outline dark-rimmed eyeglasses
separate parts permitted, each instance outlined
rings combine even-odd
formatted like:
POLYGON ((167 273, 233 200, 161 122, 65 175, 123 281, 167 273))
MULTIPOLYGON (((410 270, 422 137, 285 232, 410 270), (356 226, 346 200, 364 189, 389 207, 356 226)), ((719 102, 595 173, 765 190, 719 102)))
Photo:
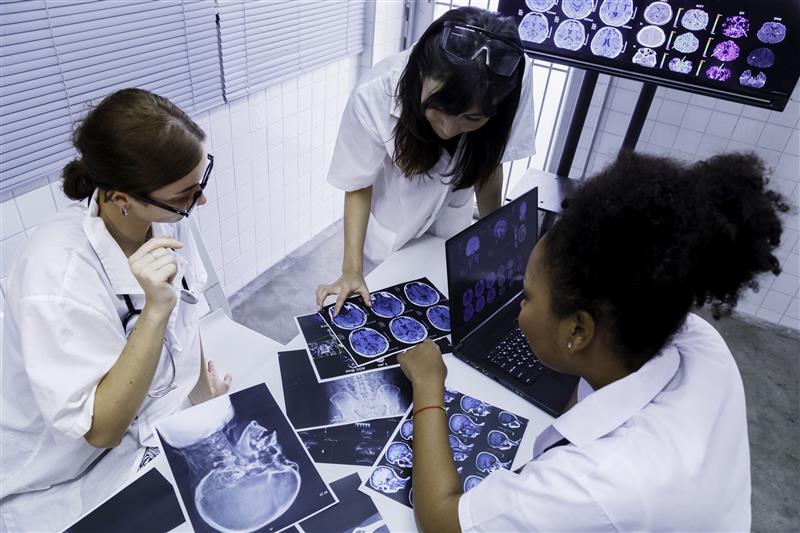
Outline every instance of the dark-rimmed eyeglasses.
POLYGON ((188 217, 195 206, 203 194, 204 190, 207 185, 214 163, 214 156, 210 153, 207 155, 208 163, 203 176, 199 184, 199 189, 194 192, 191 202, 187 209, 180 209, 154 199, 142 194, 131 193, 132 196, 142 202, 168 211, 183 217, 188 217))
POLYGON ((440 41, 440 48, 452 56, 464 60, 474 60, 484 53, 487 67, 497 75, 507 77, 512 75, 521 61, 524 54, 523 49, 511 39, 501 36, 480 27, 448 21, 444 23, 440 41))

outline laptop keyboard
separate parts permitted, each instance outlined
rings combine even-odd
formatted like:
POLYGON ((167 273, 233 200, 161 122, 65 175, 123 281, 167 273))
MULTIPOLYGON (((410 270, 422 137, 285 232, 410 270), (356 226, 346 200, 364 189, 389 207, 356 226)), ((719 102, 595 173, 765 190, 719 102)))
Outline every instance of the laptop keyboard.
POLYGON ((541 374, 544 368, 536 356, 532 352, 526 339, 519 328, 516 327, 510 331, 490 353, 487 359, 491 366, 495 367, 501 374, 506 374, 527 385, 532 384, 541 374))

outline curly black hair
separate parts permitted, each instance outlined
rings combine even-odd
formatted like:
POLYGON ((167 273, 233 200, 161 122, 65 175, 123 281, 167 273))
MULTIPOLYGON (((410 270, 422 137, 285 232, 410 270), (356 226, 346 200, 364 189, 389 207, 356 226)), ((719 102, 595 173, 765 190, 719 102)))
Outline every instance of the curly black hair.
POLYGON ((611 341, 629 370, 636 370, 656 354, 682 325, 692 305, 711 304, 715 319, 731 311, 745 286, 757 289, 756 275, 763 272, 780 273, 780 264, 773 252, 780 243, 782 227, 779 213, 790 210, 785 198, 768 188, 764 164, 753 154, 722 154, 689 166, 667 158, 624 153, 609 166, 588 181, 565 203, 561 218, 548 233, 544 243, 554 314, 563 317, 582 309, 590 312, 599 325, 611 333, 611 341))

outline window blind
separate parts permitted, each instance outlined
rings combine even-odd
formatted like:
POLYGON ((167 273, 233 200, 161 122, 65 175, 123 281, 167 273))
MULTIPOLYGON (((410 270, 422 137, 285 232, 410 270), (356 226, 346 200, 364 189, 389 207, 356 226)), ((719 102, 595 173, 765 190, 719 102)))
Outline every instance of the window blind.
POLYGON ((363 47, 366 5, 364 0, 329 0, 324 2, 305 0, 216 0, 219 14, 220 42, 223 72, 223 83, 225 98, 230 101, 248 93, 313 70, 323 65, 361 51, 363 47))
POLYGON ((2 41, 0 56, 0 162, 0 188, 4 191, 38 179, 60 169, 72 153, 70 138, 73 123, 86 113, 89 106, 114 91, 126 87, 140 87, 164 96, 192 115, 223 103, 214 4, 208 0, 96 1, 45 1, 41 0, 3 1, 0 5, 0 37, 2 41))

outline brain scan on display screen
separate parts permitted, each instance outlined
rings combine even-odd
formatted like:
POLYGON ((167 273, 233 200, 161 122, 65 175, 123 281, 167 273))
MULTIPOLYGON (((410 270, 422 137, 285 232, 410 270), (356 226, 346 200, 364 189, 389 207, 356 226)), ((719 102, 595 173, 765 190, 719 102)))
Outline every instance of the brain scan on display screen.
POLYGON ((358 328, 364 325, 367 320, 367 313, 357 305, 351 302, 345 302, 338 315, 334 316, 334 310, 331 306, 329 310, 331 321, 339 327, 349 330, 358 328))
POLYGON ((576 19, 582 19, 587 17, 592 12, 593 6, 593 0, 562 0, 561 8, 565 16, 576 19))
POLYGON ((428 333, 426 328, 422 323, 411 317, 405 316, 400 316, 391 320, 389 326, 391 332, 397 340, 406 344, 415 344, 420 342, 427 338, 428 333))
POLYGON ((404 292, 407 299, 414 304, 423 307, 427 307, 438 303, 439 299, 439 294, 433 287, 421 282, 410 282, 404 286, 404 292))
POLYGON ((651 48, 657 48, 664 44, 666 40, 666 36, 663 30, 657 26, 646 26, 637 33, 636 40, 643 46, 651 48))
POLYGON ((616 58, 621 52, 624 45, 622 33, 617 28, 609 27, 602 27, 594 36, 591 41, 590 48, 593 54, 610 58, 616 58))
POLYGON ((749 30, 750 24, 749 20, 745 16, 736 15, 734 16, 728 16, 723 23, 722 28, 722 33, 727 37, 735 39, 746 36, 749 30))
POLYGON ((673 41, 672 48, 682 53, 687 54, 695 52, 699 47, 699 40, 695 35, 689 32, 678 35, 673 41))
POLYGON ((556 0, 525 0, 525 2, 530 9, 534 11, 540 12, 549 11, 556 4, 556 0))
POLYGON ((681 18, 681 25, 688 30, 695 31, 703 30, 708 26, 709 16, 707 12, 701 9, 688 9, 681 18))
POLYGON ((600 7, 599 12, 600 17, 603 23, 609 26, 619 27, 628 23, 632 18, 634 9, 633 0, 604 0, 600 7))
POLYGON ((653 25, 663 25, 669 22, 672 18, 673 11, 671 6, 665 2, 657 1, 648 5, 644 12, 645 21, 653 25))
POLYGON ((405 309, 404 303, 398 298, 389 292, 381 291, 370 295, 372 310, 375 314, 383 318, 393 318, 403 313, 405 309))
POLYGON ((785 39, 787 31, 786 26, 780 22, 765 22, 759 29, 757 33, 757 38, 762 42, 766 44, 777 44, 785 39))
POLYGON ((727 62, 734 61, 739 55, 740 50, 737 44, 731 40, 726 40, 716 44, 712 53, 713 57, 723 62, 727 62))
POLYGON ((706 70, 705 74, 709 79, 717 81, 726 81, 730 78, 732 73, 731 70, 723 66, 713 65, 706 70))
POLYGON ((377 331, 371 328, 361 328, 351 332, 349 336, 349 342, 355 352, 359 355, 366 358, 373 358, 381 356, 389 350, 389 342, 387 338, 377 331))
POLYGON ((436 305, 427 309, 426 314, 427 318, 433 326, 441 331, 450 331, 450 311, 448 306, 442 305, 436 305))
POLYGON ((763 69, 771 67, 775 62, 775 54, 768 48, 762 47, 754 50, 747 55, 747 63, 752 66, 763 69))
POLYGON ((508 231, 508 223, 506 219, 499 219, 495 224, 493 229, 493 233, 496 239, 500 240, 504 239, 508 231))
POLYGON ((692 72, 693 66, 692 61, 684 58, 674 58, 669 61, 668 67, 671 71, 684 74, 688 74, 692 72))
POLYGON ((632 59, 633 63, 646 67, 655 67, 657 60, 657 55, 655 51, 649 48, 639 48, 634 55, 632 59))
POLYGON ((586 36, 584 26, 576 20, 568 19, 560 23, 554 34, 554 42, 557 47, 569 50, 578 50, 584 43, 586 36))
POLYGON ((547 19, 543 14, 531 12, 526 15, 521 22, 518 29, 519 35, 521 40, 534 43, 541 43, 546 40, 549 32, 549 24, 547 19))
POLYGON ((749 68, 740 75, 739 79, 739 83, 744 86, 756 88, 762 88, 766 82, 766 75, 762 72, 758 72, 755 76, 749 68))

